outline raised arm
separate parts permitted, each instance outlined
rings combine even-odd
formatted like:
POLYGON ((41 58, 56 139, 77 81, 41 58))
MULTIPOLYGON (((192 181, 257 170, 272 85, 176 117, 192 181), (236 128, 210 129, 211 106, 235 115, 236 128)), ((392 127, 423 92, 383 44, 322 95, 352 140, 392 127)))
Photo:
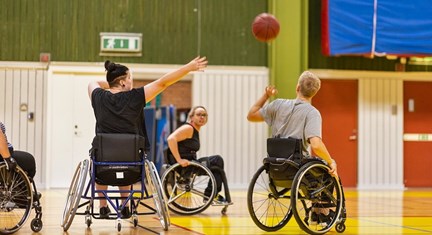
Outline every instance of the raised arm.
POLYGON ((153 99, 160 93, 166 89, 169 86, 175 83, 190 72, 195 71, 202 71, 206 67, 208 62, 206 57, 200 57, 198 56, 187 64, 184 65, 176 70, 173 71, 166 74, 160 78, 144 86, 144 89, 147 103, 153 99))
POLYGON ((91 100, 91 95, 94 89, 95 90, 96 88, 109 89, 109 85, 107 81, 93 81, 88 84, 88 94, 91 100))
POLYGON ((260 110, 264 105, 269 98, 277 94, 277 89, 273 86, 267 86, 265 89, 264 93, 252 106, 249 110, 247 117, 248 120, 252 122, 259 122, 264 121, 264 119, 261 114, 260 111, 260 110))

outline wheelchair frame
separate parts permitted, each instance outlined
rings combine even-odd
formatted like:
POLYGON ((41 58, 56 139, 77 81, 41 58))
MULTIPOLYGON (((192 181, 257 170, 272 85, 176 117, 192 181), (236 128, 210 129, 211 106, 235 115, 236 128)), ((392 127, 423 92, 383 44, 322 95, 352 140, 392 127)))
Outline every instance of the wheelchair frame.
POLYGON ((302 230, 310 234, 323 234, 329 231, 336 225, 336 231, 342 233, 345 229, 346 213, 343 189, 340 179, 332 176, 328 173, 329 167, 321 160, 317 158, 309 158, 302 156, 302 158, 294 160, 292 155, 290 158, 265 158, 262 165, 254 175, 250 183, 248 190, 247 201, 249 213, 255 224, 264 231, 276 231, 284 227, 289 221, 293 215, 297 223, 302 230), (290 170, 296 170, 294 177, 281 182, 274 181, 270 175, 270 164, 288 164, 290 170), (336 208, 334 214, 329 223, 319 223, 313 224, 312 217, 313 210, 326 210, 330 211, 329 207, 336 208))
POLYGON ((117 230, 121 232, 121 209, 129 203, 132 214, 134 228, 138 225, 138 215, 157 214, 163 229, 167 232, 170 222, 166 202, 163 196, 160 179, 154 164, 145 157, 139 162, 99 162, 92 159, 91 161, 87 159, 79 163, 74 174, 69 190, 62 219, 62 226, 64 231, 68 230, 73 220, 75 214, 81 215, 85 215, 85 222, 89 228, 92 223, 92 218, 96 219, 100 219, 99 214, 94 212, 94 200, 106 199, 109 205, 116 211, 110 214, 108 219, 116 219, 117 225, 117 230), (126 166, 137 165, 142 167, 141 172, 140 189, 134 189, 134 184, 131 184, 131 190, 96 190, 95 186, 96 172, 96 166, 101 166, 105 165, 126 166), (153 198, 155 208, 141 201, 143 200, 153 198), (150 212, 137 212, 139 204, 150 210, 150 212), (124 192, 129 193, 129 197, 113 196, 109 196, 114 193, 118 194, 124 192), (84 192, 84 187, 88 172, 90 172, 90 177, 84 192), (77 210, 82 207, 86 207, 84 212, 78 212, 77 210), (97 193, 102 193, 104 197, 95 196, 97 193), (88 200, 80 204, 80 199, 88 200), (123 203, 119 203, 119 200, 123 200, 123 203))
POLYGON ((33 179, 29 178, 24 170, 17 165, 15 172, 9 172, 6 168, 6 166, 3 161, 0 164, 0 234, 11 234, 19 230, 25 223, 29 217, 33 208, 37 214, 32 220, 30 225, 33 232, 40 232, 43 226, 42 217, 42 209, 40 202, 39 194, 33 179))
MULTIPOLYGON (((229 204, 218 204, 216 198, 217 193, 216 190, 216 181, 212 172, 211 173, 211 168, 207 167, 198 160, 190 160, 190 165, 187 167, 183 167, 178 163, 169 166, 164 172, 162 178, 162 183, 163 191, 167 200, 168 208, 177 214, 186 215, 192 215, 197 214, 207 209, 210 205, 217 206, 223 206, 220 213, 226 214, 228 206, 232 205, 228 187, 224 182, 224 190, 226 199, 229 204), (204 195, 204 191, 207 186, 209 181, 210 181, 213 187, 210 196, 204 195), (186 173, 191 175, 186 177, 181 174, 186 174, 186 173)), ((221 176, 226 178, 225 175, 221 176)))

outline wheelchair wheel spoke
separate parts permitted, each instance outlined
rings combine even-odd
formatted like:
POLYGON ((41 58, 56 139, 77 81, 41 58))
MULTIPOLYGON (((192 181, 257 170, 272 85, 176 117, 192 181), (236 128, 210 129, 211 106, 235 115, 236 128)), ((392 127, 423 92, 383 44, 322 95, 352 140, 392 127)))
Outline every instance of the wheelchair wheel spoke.
POLYGON ((179 214, 188 215, 199 213, 210 206, 215 195, 216 191, 215 187, 216 183, 213 175, 208 168, 197 162, 191 161, 189 166, 184 168, 177 163, 173 165, 166 170, 162 179, 163 182, 164 192, 169 195, 169 199, 168 208, 179 214), (208 185, 213 185, 212 190, 209 196, 206 195, 206 189, 208 185))
POLYGON ((292 188, 292 198, 296 201, 293 205, 293 213, 298 224, 305 232, 312 234, 323 234, 328 232, 335 224, 343 206, 342 207, 343 196, 342 187, 337 179, 333 178, 328 172, 328 166, 320 162, 309 162, 302 166, 295 176, 292 188))
POLYGON ((247 199, 249 214, 256 225, 260 228, 266 231, 277 231, 287 224, 291 216, 291 206, 290 197, 286 194, 290 191, 274 185, 271 181, 263 165, 254 175, 249 186, 247 199))
POLYGON ((181 197, 185 194, 187 193, 184 191, 183 191, 179 194, 175 194, 173 190, 173 192, 170 196, 170 198, 168 202, 169 203, 170 203, 177 200, 177 199, 181 197))
POLYGON ((8 219, 0 219, 0 234, 10 234, 19 230, 25 223, 30 215, 33 203, 32 190, 31 184, 25 172, 19 167, 13 172, 9 172, 6 168, 4 164, 0 164, 0 214, 7 215, 8 219))

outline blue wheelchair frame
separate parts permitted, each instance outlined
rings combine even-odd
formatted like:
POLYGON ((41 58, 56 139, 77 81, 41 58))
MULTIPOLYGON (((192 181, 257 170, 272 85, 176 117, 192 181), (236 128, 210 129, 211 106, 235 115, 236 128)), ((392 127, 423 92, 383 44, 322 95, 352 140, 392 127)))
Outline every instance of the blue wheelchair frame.
MULTIPOLYGON (((64 213, 62 226, 65 232, 71 224, 75 214, 81 215, 85 215, 85 222, 89 228, 93 219, 100 219, 100 214, 94 211, 94 200, 106 199, 108 204, 115 210, 115 213, 111 213, 107 219, 116 219, 118 232, 121 230, 121 209, 130 203, 134 227, 138 226, 138 215, 158 214, 162 226, 164 230, 168 230, 169 224, 169 217, 165 200, 162 193, 159 176, 153 163, 149 161, 143 151, 139 151, 139 155, 140 161, 97 161, 95 154, 91 153, 91 162, 87 159, 80 163, 78 166, 69 191, 64 213), (114 189, 100 190, 96 190, 97 169, 104 166, 111 167, 130 167, 136 166, 140 170, 138 179, 138 175, 132 175, 135 177, 119 183, 112 183, 103 181, 103 184, 117 186, 130 186, 130 190, 112 190, 114 189), (154 198, 155 209, 141 200, 154 198), (147 212, 137 212, 139 204, 150 210, 147 212), (88 180, 87 185, 83 191, 87 173, 90 173, 90 180, 88 180), (119 194, 128 192, 129 196, 125 197, 120 195, 114 196, 111 194, 119 194), (85 212, 77 212, 78 208, 86 207, 85 212), (134 184, 139 183, 140 189, 134 189, 134 184), (85 199, 85 202, 79 203, 79 199, 85 199), (101 192, 104 196, 95 196, 101 192), (122 204, 119 200, 123 200, 122 204)), ((122 170, 122 174, 127 172, 128 169, 122 170)), ((137 138, 134 134, 130 138, 137 138)))

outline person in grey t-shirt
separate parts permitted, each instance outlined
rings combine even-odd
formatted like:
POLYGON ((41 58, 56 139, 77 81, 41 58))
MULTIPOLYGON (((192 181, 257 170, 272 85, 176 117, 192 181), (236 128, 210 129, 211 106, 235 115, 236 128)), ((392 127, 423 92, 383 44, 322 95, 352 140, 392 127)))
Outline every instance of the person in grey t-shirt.
POLYGON ((337 167, 336 163, 331 157, 325 145, 322 140, 322 121, 320 113, 316 108, 311 105, 312 98, 314 97, 320 88, 321 83, 319 77, 307 70, 300 75, 296 89, 297 99, 277 99, 265 105, 264 105, 269 98, 277 94, 277 89, 273 86, 266 87, 264 93, 249 110, 247 119, 252 122, 260 122, 265 121, 271 128, 272 132, 272 136, 291 137, 303 140, 303 153, 306 154, 309 152, 309 148, 322 159, 327 162, 330 167, 330 174, 337 176, 337 167))

